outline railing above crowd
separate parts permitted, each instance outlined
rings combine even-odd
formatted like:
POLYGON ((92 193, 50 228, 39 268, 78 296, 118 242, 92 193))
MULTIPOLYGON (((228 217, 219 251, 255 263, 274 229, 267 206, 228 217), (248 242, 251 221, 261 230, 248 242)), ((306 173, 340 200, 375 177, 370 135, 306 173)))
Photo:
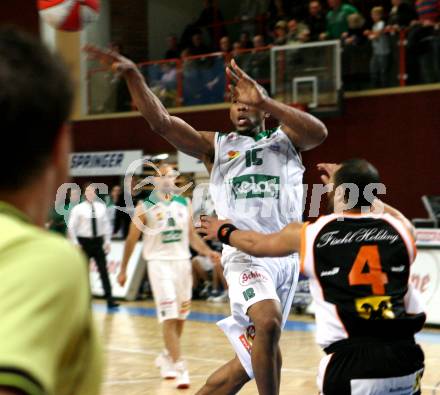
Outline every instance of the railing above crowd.
MULTIPOLYGON (((387 31, 390 51, 387 56, 378 57, 374 50, 371 40, 351 40, 347 37, 340 40, 311 42, 279 46, 274 45, 248 49, 239 49, 228 52, 217 52, 194 56, 183 56, 179 58, 144 62, 137 65, 149 86, 166 107, 177 107, 221 103, 230 101, 228 89, 228 79, 225 69, 233 57, 241 68, 268 90, 272 96, 288 104, 296 104, 313 109, 335 109, 338 105, 342 91, 359 91, 371 89, 405 86, 412 83, 410 73, 417 73, 416 83, 433 83, 440 82, 440 36, 430 36, 423 39, 416 51, 408 46, 408 30, 395 31, 391 29, 387 31)), ((104 69, 100 68, 88 71, 88 114, 96 114, 120 112, 135 110, 125 83, 104 69)))

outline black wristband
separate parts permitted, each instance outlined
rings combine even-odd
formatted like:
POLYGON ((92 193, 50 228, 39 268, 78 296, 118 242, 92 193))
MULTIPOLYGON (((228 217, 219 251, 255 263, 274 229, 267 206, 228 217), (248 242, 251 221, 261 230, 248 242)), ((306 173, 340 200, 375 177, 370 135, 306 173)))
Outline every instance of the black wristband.
POLYGON ((231 233, 239 229, 232 224, 228 223, 226 223, 221 226, 218 231, 217 236, 218 240, 223 243, 229 245, 230 243, 230 237, 231 233))

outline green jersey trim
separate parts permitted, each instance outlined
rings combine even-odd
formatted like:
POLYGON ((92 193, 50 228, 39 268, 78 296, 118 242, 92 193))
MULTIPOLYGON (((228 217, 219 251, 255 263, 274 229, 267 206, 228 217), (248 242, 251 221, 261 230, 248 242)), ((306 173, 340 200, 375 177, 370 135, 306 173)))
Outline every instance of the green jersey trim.
POLYGON ((188 202, 186 198, 182 196, 178 195, 173 195, 171 199, 169 200, 162 200, 157 198, 154 193, 151 193, 148 198, 144 200, 144 205, 148 208, 154 206, 155 206, 160 203, 161 203, 167 206, 174 202, 181 204, 184 206, 188 206, 188 202))
POLYGON ((8 387, 16 389, 23 392, 28 395, 44 395, 45 393, 38 385, 28 378, 27 378, 19 373, 7 372, 0 372, 0 386, 8 387))
MULTIPOLYGON (((237 131, 233 131, 236 133, 240 136, 247 136, 252 138, 256 141, 259 141, 265 138, 268 138, 277 131, 278 127, 275 127, 275 128, 264 130, 255 135, 249 135, 243 134, 237 131)), ((217 141, 219 141, 222 136, 227 135, 227 133, 218 133, 217 141)))
POLYGON ((263 138, 267 138, 271 137, 272 134, 275 133, 278 128, 273 128, 271 129, 270 129, 262 131, 253 137, 255 141, 259 141, 263 139, 263 138))
POLYGON ((222 132, 218 132, 217 135, 217 142, 219 142, 221 138, 222 137, 227 135, 227 133, 222 132))
POLYGON ((174 202, 179 203, 185 206, 188 206, 188 202, 186 198, 182 196, 178 195, 174 195, 171 200, 171 202, 174 202))

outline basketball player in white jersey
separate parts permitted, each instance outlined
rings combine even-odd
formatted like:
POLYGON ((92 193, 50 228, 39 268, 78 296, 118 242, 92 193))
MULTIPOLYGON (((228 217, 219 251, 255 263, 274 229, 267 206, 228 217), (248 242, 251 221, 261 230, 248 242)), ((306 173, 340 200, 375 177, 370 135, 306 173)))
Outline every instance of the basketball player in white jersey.
POLYGON ((231 223, 207 217, 202 220, 202 227, 207 233, 206 239, 218 239, 249 254, 261 257, 278 257, 301 251, 301 271, 310 278, 310 288, 316 307, 317 341, 327 355, 322 359, 319 367, 318 382, 320 395, 420 395, 424 365, 423 351, 415 342, 414 336, 423 326, 426 317, 418 294, 409 283, 410 267, 415 258, 414 230, 410 221, 397 210, 378 201, 372 192, 369 198, 365 193, 369 187, 380 182, 377 170, 365 160, 356 159, 344 162, 341 166, 322 164, 320 168, 329 173, 323 179, 334 184, 335 190, 330 196, 337 214, 323 216, 312 224, 291 223, 280 232, 267 234, 250 231, 240 231, 231 223), (359 198, 354 204, 350 203, 344 185, 358 186, 359 198))
POLYGON ((156 365, 161 368, 161 376, 166 379, 176 379, 176 388, 181 389, 188 388, 190 384, 189 374, 186 365, 181 356, 180 341, 183 330, 184 323, 190 311, 192 291, 192 267, 190 259, 189 245, 200 254, 219 261, 220 255, 209 248, 200 237, 193 226, 191 209, 188 200, 181 196, 172 194, 175 190, 175 172, 170 165, 164 164, 159 167, 160 174, 154 181, 156 188, 145 202, 141 202, 136 208, 135 219, 131 224, 125 247, 118 280, 121 286, 125 285, 127 266, 135 246, 143 232, 143 257, 148 261, 148 272, 156 307, 158 319, 162 326, 165 350, 156 360, 156 365))
MULTIPOLYGON (((326 127, 315 117, 271 99, 262 87, 239 68, 233 60, 226 70, 232 82, 231 89, 232 101, 229 115, 235 129, 232 133, 197 131, 181 119, 170 115, 148 86, 134 63, 118 54, 89 46, 85 49, 91 57, 100 61, 125 78, 135 104, 153 131, 167 140, 179 150, 203 161, 211 175, 211 193, 218 217, 232 219, 243 228, 269 232, 279 231, 291 221, 302 219, 302 177, 304 169, 301 160, 301 151, 309 150, 321 144, 327 135, 326 127), (265 129, 265 119, 270 116, 276 118, 281 126, 270 130, 265 129)), ((278 346, 281 330, 289 312, 298 275, 297 257, 270 259, 256 259, 240 252, 231 247, 226 247, 222 260, 226 279, 228 283, 232 316, 219 323, 235 349, 236 357, 211 375, 199 394, 231 394, 237 392, 246 382, 255 377, 259 395, 274 395, 279 393, 281 365, 281 354, 278 346)))

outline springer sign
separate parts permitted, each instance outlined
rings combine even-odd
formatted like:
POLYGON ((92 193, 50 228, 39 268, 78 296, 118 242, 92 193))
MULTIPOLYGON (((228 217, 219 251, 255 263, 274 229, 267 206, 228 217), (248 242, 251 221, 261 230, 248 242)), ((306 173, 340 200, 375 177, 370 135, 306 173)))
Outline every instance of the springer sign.
MULTIPOLYGON (((71 154, 69 159, 70 161, 70 176, 76 177, 85 176, 120 176, 125 175, 128 168, 134 161, 142 160, 143 152, 140 150, 134 150, 132 151, 113 151, 91 152, 80 152, 71 154)), ((136 174, 140 173, 142 169, 140 167, 136 170, 136 174)))

